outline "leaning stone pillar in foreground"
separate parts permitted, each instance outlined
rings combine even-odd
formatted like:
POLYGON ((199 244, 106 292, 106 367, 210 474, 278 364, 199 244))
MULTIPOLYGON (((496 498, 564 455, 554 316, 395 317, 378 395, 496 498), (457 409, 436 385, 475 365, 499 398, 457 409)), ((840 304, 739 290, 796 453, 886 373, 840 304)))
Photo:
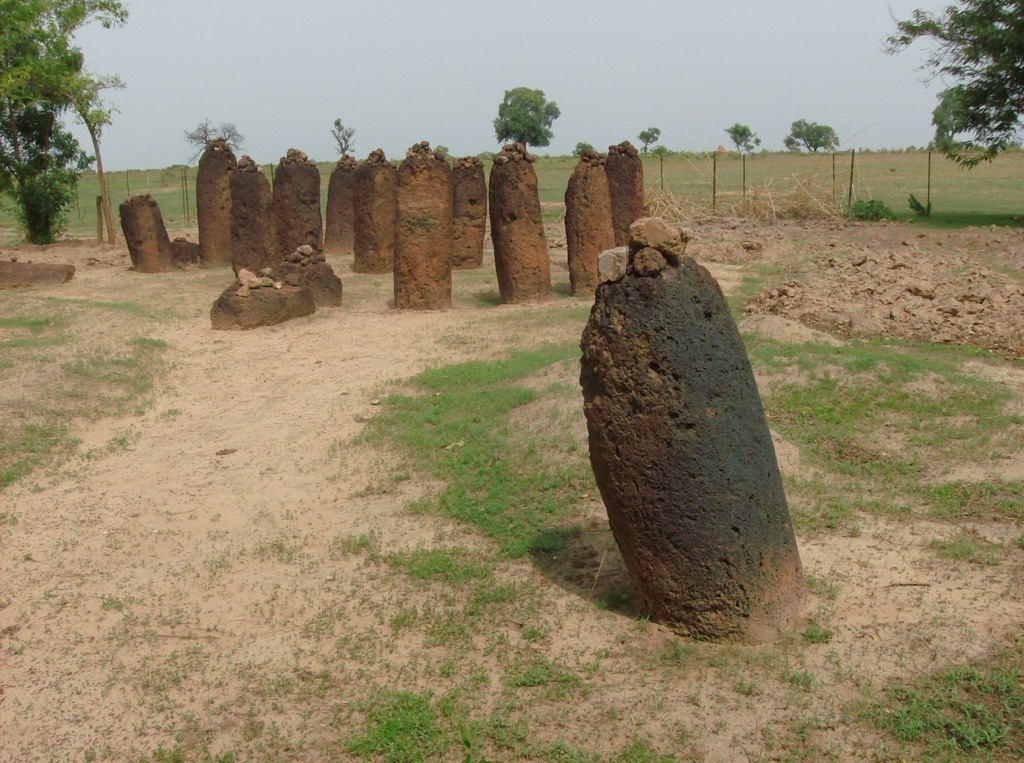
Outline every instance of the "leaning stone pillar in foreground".
POLYGON ((547 300, 551 295, 550 268, 546 238, 541 215, 537 177, 532 165, 534 158, 521 143, 507 144, 495 158, 490 175, 489 199, 491 231, 494 248, 495 266, 502 304, 547 300))
POLYGON ((309 245, 317 252, 321 252, 323 232, 320 199, 320 175, 316 163, 310 160, 304 152, 291 147, 280 161, 273 178, 273 195, 274 217, 278 240, 277 261, 281 261, 301 246, 309 245))
POLYGON ((353 251, 353 227, 355 172, 359 163, 348 154, 344 154, 337 163, 329 178, 324 236, 324 251, 346 255, 351 255, 353 251))
POLYGON ((612 224, 615 237, 615 246, 625 246, 629 244, 629 227, 636 220, 644 217, 644 191, 643 166, 637 149, 627 140, 617 145, 609 146, 605 169, 608 179, 612 210, 612 224))
POLYGON ((389 273, 393 271, 397 210, 397 170, 387 159, 383 150, 378 148, 369 154, 368 158, 360 164, 355 173, 354 206, 354 254, 353 271, 361 273, 389 273))
POLYGON ((582 341, 581 381, 589 435, 590 458, 616 541, 620 548, 643 613, 681 634, 705 639, 767 641, 797 617, 806 587, 772 442, 753 375, 740 336, 718 284, 706 269, 683 255, 685 241, 660 220, 644 219, 632 225, 628 271, 620 280, 601 284, 582 341))
POLYGON ((256 163, 247 155, 243 154, 230 178, 232 201, 231 212, 232 266, 236 274, 244 268, 256 273, 279 262, 272 193, 269 182, 256 163))
POLYGON ((135 271, 153 273, 170 271, 176 268, 171 243, 158 204, 150 194, 132 196, 118 207, 122 229, 128 248, 131 261, 135 271))
POLYGON ((438 310, 450 308, 452 304, 452 273, 450 249, 452 234, 452 171, 442 153, 432 151, 426 140, 409 148, 406 158, 399 167, 397 188, 398 210, 394 264, 394 303, 396 309, 438 310))
POLYGON ((576 296, 592 296, 598 284, 598 257, 601 252, 614 248, 615 244, 612 227, 611 210, 608 182, 605 171, 605 157, 595 151, 589 149, 584 151, 568 182, 565 194, 565 223, 568 264, 572 294, 576 296))
POLYGON ((487 187, 482 160, 473 156, 467 156, 456 161, 453 172, 454 182, 453 232, 452 237, 452 267, 458 270, 482 268, 487 212, 487 187))
POLYGON ((228 264, 232 262, 231 245, 231 198, 230 176, 236 166, 236 159, 228 143, 223 138, 216 138, 208 143, 199 161, 196 179, 196 196, 199 243, 199 262, 204 267, 214 267, 228 264))

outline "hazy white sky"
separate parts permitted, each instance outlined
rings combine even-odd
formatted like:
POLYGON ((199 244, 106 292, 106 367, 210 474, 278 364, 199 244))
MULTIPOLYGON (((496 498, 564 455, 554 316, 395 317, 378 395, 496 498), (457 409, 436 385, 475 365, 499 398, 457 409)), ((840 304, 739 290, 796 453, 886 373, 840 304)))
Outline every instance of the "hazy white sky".
MULTIPOLYGON (((885 38, 915 7, 936 11, 949 4, 941 0, 631 0, 520 0, 514 4, 484 0, 289 0, 127 0, 129 22, 120 29, 84 28, 77 37, 91 71, 122 76, 128 87, 109 96, 119 112, 101 143, 107 169, 162 167, 184 162, 190 153, 182 134, 208 117, 215 123, 233 121, 246 138, 244 150, 261 163, 275 162, 292 146, 323 162, 337 158, 330 130, 335 117, 356 128, 354 154, 361 159, 378 146, 395 159, 417 140, 446 145, 455 156, 497 149, 492 123, 505 90, 520 86, 540 89, 562 109, 551 146, 538 153, 569 154, 579 140, 603 149, 654 125, 662 130, 661 143, 674 150, 702 150, 729 143, 723 129, 737 121, 749 125, 769 149, 779 150, 793 120, 803 118, 835 127, 844 148, 879 148, 926 144, 934 133, 929 121, 942 83, 923 84, 923 47, 892 57, 883 52, 885 38)), ((84 147, 89 145, 83 129, 74 128, 84 147)))

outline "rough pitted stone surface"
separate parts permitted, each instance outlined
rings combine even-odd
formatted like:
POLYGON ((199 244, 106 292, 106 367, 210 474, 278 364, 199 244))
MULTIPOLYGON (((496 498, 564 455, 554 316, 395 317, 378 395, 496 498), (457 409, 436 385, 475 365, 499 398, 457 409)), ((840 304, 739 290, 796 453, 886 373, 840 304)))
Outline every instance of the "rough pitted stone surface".
POLYGON ((329 177, 324 235, 324 250, 345 255, 353 254, 354 238, 354 207, 355 173, 359 162, 345 153, 339 160, 329 177))
POLYGON ((398 171, 398 211, 394 269, 394 300, 396 309, 438 310, 450 308, 452 303, 452 272, 450 251, 452 235, 453 183, 452 170, 442 154, 431 151, 428 141, 423 141, 410 148, 398 171))
POLYGON ((320 200, 320 175, 316 164, 308 159, 305 153, 290 148, 279 163, 273 179, 273 196, 274 216, 278 242, 278 260, 282 259, 302 245, 308 244, 318 251, 322 250, 323 233, 320 200))
POLYGON ((167 233, 158 204, 148 193, 131 197, 119 206, 121 225, 133 266, 136 271, 150 273, 165 272, 176 269, 170 240, 167 233))
POLYGON ((354 254, 353 271, 363 273, 393 273, 397 214, 397 170, 387 159, 383 151, 378 148, 371 153, 355 172, 354 213, 354 254))
POLYGON ((340 306, 342 301, 343 283, 330 266, 322 252, 315 252, 309 245, 304 245, 288 256, 284 263, 280 263, 268 270, 287 285, 307 287, 312 291, 316 308, 340 306))
POLYGON ((236 166, 236 159, 229 145, 222 139, 217 138, 208 143, 199 161, 196 182, 196 196, 200 262, 205 268, 226 265, 232 262, 231 211, 231 195, 230 176, 236 166))
POLYGON ((487 187, 483 163, 478 157, 466 156, 456 162, 453 170, 454 182, 453 229, 451 255, 453 269, 476 269, 482 267, 487 213, 487 187))
POLYGON ((70 264, 55 264, 9 261, 0 261, 0 290, 6 289, 30 287, 44 285, 56 285, 65 283, 73 278, 76 268, 70 264))
POLYGON ((581 377, 592 464, 613 532, 644 613, 684 635, 709 639, 768 641, 797 616, 804 593, 804 579, 772 442, 745 349, 718 284, 705 269, 686 256, 673 266, 664 252, 635 243, 629 272, 618 282, 601 284, 582 341, 581 377))
POLYGON ((538 192, 537 177, 532 165, 534 159, 520 143, 506 145, 496 157, 490 174, 489 195, 489 211, 497 277, 502 304, 547 300, 551 295, 550 266, 538 192))
POLYGON ((616 246, 629 245, 629 227, 632 222, 644 216, 644 195, 643 166, 637 149, 627 140, 617 145, 609 146, 605 169, 608 180, 612 211, 612 224, 616 246))
POLYGON ((599 283, 598 254, 615 246, 615 239, 611 222, 611 206, 607 176, 604 169, 605 157, 597 152, 589 149, 584 151, 568 182, 565 194, 565 219, 566 241, 571 289, 574 296, 591 296, 599 283))
POLYGON ((232 250, 232 266, 236 273, 244 267, 255 272, 262 268, 271 266, 279 261, 277 250, 278 245, 275 225, 272 194, 269 182, 256 163, 244 154, 230 177, 232 197, 231 220, 232 250))
POLYGON ((176 237, 171 243, 172 255, 176 265, 181 269, 185 269, 200 263, 200 245, 183 237, 176 237))
POLYGON ((259 276, 244 268, 238 271, 236 282, 227 288, 217 299, 211 309, 211 323, 214 330, 247 330, 275 324, 314 313, 316 308, 312 291, 306 287, 287 284, 275 279, 270 268, 264 268, 259 276))

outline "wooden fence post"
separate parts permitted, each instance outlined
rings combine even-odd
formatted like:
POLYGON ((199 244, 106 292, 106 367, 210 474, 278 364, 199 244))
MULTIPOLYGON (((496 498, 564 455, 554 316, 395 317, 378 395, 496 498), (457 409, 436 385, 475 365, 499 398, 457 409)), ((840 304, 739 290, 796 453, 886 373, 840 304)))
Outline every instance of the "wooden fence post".
POLYGON ((848 214, 852 206, 852 195, 854 176, 855 149, 851 149, 851 158, 850 173, 848 195, 848 214))
POLYGON ((926 219, 930 219, 931 207, 930 195, 931 183, 931 171, 932 165, 931 161, 932 153, 930 149, 928 152, 927 175, 926 209, 926 219))
POLYGON ((97 244, 104 244, 103 219, 103 196, 99 194, 96 198, 96 222, 97 244))
POLYGON ((713 176, 712 199, 712 211, 715 211, 716 207, 717 191, 717 150, 713 155, 713 176))

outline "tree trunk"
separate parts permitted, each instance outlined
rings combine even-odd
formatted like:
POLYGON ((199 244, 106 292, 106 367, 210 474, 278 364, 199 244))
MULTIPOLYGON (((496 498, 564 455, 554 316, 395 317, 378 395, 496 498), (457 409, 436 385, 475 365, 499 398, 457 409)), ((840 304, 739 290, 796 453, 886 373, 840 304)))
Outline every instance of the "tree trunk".
POLYGON ((103 199, 103 213, 107 231, 108 241, 113 244, 116 240, 112 220, 112 216, 110 202, 106 189, 105 177, 103 169, 100 149, 98 137, 95 127, 91 124, 87 123, 87 128, 91 138, 96 157, 97 170, 97 174, 100 192, 103 199))

